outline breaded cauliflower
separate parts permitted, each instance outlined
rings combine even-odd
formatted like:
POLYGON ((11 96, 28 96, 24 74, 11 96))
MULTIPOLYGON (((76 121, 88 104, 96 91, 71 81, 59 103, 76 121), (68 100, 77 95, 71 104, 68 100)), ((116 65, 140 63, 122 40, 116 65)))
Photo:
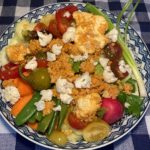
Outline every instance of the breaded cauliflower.
POLYGON ((78 99, 76 101, 75 113, 78 118, 85 121, 91 121, 95 116, 96 112, 100 107, 100 101, 101 99, 99 94, 97 93, 92 93, 90 94, 89 94, 85 96, 81 97, 78 99))
POLYGON ((25 60, 25 56, 30 53, 29 49, 25 46, 27 45, 20 43, 22 44, 11 45, 6 48, 6 51, 9 61, 15 63, 19 63, 25 60))
POLYGON ((85 53, 89 53, 91 54, 97 51, 100 51, 109 41, 109 39, 104 35, 108 28, 108 24, 104 17, 102 16, 95 15, 85 12, 81 12, 77 11, 73 13, 73 18, 75 19, 76 25, 75 42, 75 43, 81 52, 85 53))

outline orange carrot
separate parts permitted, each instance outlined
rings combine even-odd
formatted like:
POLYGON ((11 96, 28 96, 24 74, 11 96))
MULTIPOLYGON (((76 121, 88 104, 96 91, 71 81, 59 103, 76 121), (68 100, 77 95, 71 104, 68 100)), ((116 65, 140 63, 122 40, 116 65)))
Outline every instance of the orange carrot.
POLYGON ((33 123, 28 123, 27 125, 34 130, 37 130, 38 124, 37 122, 33 123))
POLYGON ((20 78, 16 78, 15 80, 14 78, 14 87, 15 85, 18 89, 21 96, 24 96, 29 95, 33 93, 33 90, 29 84, 24 81, 20 78))
POLYGON ((27 95, 25 96, 20 98, 13 106, 11 110, 11 114, 16 117, 19 113, 24 107, 31 99, 33 94, 29 94, 31 95, 27 95))

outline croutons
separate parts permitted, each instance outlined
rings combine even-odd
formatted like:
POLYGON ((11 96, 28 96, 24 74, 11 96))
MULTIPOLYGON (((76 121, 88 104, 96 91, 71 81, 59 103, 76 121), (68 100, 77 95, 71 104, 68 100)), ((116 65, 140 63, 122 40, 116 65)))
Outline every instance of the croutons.
POLYGON ((19 63, 24 61, 25 60, 25 56, 31 52, 29 51, 28 47, 25 46, 27 45, 20 43, 22 44, 17 44, 8 46, 6 49, 6 51, 9 61, 15 63, 19 63))

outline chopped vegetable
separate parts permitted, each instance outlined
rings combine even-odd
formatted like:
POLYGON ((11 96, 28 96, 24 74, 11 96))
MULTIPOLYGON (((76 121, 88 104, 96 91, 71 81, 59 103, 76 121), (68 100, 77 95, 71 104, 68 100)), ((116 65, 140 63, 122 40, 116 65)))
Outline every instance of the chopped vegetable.
POLYGON ((98 63, 95 67, 95 74, 98 75, 102 75, 104 70, 100 63, 98 63))
POLYGON ((28 76, 24 76, 22 72, 22 67, 24 66, 20 66, 19 69, 19 73, 22 79, 28 82, 32 87, 34 89, 39 91, 44 89, 48 89, 50 86, 50 78, 47 68, 37 68, 31 72, 28 76))
POLYGON ((62 102, 61 107, 61 112, 59 113, 58 124, 58 129, 61 129, 63 123, 68 112, 69 106, 68 104, 63 104, 62 102))
POLYGON ((81 129, 85 128, 87 125, 87 123, 83 121, 82 121, 76 117, 76 115, 74 113, 70 112, 68 116, 68 120, 69 124, 72 128, 80 130, 81 129))
POLYGON ((39 101, 41 97, 40 93, 36 92, 35 92, 32 98, 25 106, 17 116, 15 119, 16 126, 17 124, 18 126, 22 125, 27 122, 30 117, 36 112, 36 106, 33 104, 38 101, 39 101))
POLYGON ((121 92, 119 96, 118 97, 119 100, 123 103, 124 103, 125 109, 126 107, 125 111, 130 114, 134 116, 139 117, 140 115, 143 100, 142 102, 142 99, 140 97, 132 94, 129 95, 125 93, 121 92))
POLYGON ((79 61, 75 62, 73 62, 72 67, 72 68, 75 73, 79 73, 80 71, 80 66, 81 62, 79 61))
POLYGON ((38 36, 36 31, 23 30, 22 33, 22 34, 24 41, 29 42, 29 41, 34 39, 38 39, 38 36))
POLYGON ((55 144, 56 144, 60 146, 65 146, 66 142, 67 144, 67 137, 66 136, 63 132, 55 130, 50 134, 52 135, 48 135, 48 139, 55 144))
POLYGON ((37 130, 42 133, 44 133, 47 129, 49 125, 53 118, 54 112, 51 112, 51 113, 45 116, 44 117, 39 123, 38 126, 37 130))
POLYGON ((117 99, 105 98, 106 99, 102 99, 102 104, 101 106, 105 111, 103 118, 103 120, 110 124, 112 124, 121 119, 123 116, 124 109, 122 104, 117 99))
POLYGON ((20 98, 13 106, 11 110, 11 114, 16 117, 22 110, 31 99, 33 95, 31 94, 29 95, 27 95, 20 98))
POLYGON ((36 121, 35 114, 33 114, 28 120, 29 123, 35 123, 36 121))
POLYGON ((37 121, 41 121, 43 117, 43 113, 41 111, 37 111, 35 114, 35 118, 37 121))
POLYGON ((131 78, 127 80, 126 83, 128 83, 132 85, 133 89, 132 88, 132 93, 134 93, 136 89, 136 84, 137 84, 136 80, 135 80, 131 78))
POLYGON ((91 123, 84 128, 83 133, 83 137, 85 141, 90 142, 94 142, 102 140, 109 135, 110 130, 110 126, 104 121, 100 120, 101 121, 96 121, 91 123))
MULTIPOLYGON (((52 132, 56 124, 57 119, 59 112, 57 111, 53 111, 53 117, 48 128, 48 134, 49 136, 52 132)), ((59 104, 60 106, 61 101, 58 99, 56 99, 56 108, 59 104)))
POLYGON ((27 125, 34 130, 37 130, 38 124, 37 122, 33 123, 28 123, 27 125))

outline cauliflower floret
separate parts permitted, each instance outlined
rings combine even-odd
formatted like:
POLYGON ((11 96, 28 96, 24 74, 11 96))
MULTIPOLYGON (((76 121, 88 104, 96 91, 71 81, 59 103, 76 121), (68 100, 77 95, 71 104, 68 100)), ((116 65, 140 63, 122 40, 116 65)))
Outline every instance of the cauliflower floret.
POLYGON ((113 29, 109 32, 105 35, 113 42, 116 42, 118 38, 118 30, 115 28, 113 29))
POLYGON ((38 31, 37 33, 39 38, 40 45, 44 47, 45 46, 48 44, 49 44, 49 43, 52 39, 52 34, 43 34, 43 33, 38 31))
POLYGON ((75 87, 78 88, 90 88, 91 82, 91 78, 88 72, 86 72, 83 74, 75 80, 75 87))
POLYGON ((51 61, 51 62, 56 60, 56 55, 54 53, 48 52, 47 53, 47 61, 51 61))
POLYGON ((2 90, 2 96, 6 102, 11 102, 9 103, 14 104, 19 100, 20 96, 19 90, 14 86, 7 86, 6 88, 2 90))
POLYGON ((25 69, 29 69, 33 70, 36 69, 38 64, 36 60, 36 57, 34 57, 25 65, 25 69))
POLYGON ((61 106, 59 105, 55 107, 52 109, 55 111, 61 111, 61 106))
POLYGON ((70 104, 73 99, 73 97, 71 95, 67 94, 60 94, 60 98, 62 102, 66 104, 70 104))
POLYGON ((54 44, 52 47, 52 52, 56 55, 60 55, 61 51, 61 50, 63 46, 61 45, 54 44))
POLYGON ((41 111, 45 109, 45 102, 42 100, 39 101, 34 103, 34 104, 36 107, 37 111, 41 111))
POLYGON ((86 53, 82 55, 77 55, 73 56, 75 55, 70 55, 70 56, 74 61, 75 62, 79 61, 83 61, 87 59, 88 57, 88 53, 86 53))
POLYGON ((71 94, 72 92, 72 88, 75 86, 73 84, 69 82, 65 79, 63 79, 59 78, 56 82, 56 88, 57 92, 62 93, 71 94))
POLYGON ((30 54, 30 52, 28 48, 23 44, 17 44, 15 45, 11 45, 6 48, 6 52, 9 60, 14 63, 18 63, 23 61, 26 59, 24 57, 28 54, 30 54))
POLYGON ((52 99, 53 94, 52 90, 48 89, 49 90, 42 90, 40 93, 42 97, 41 96, 41 100, 47 101, 51 101, 52 99))
POLYGON ((78 118, 83 120, 86 121, 86 120, 91 121, 91 118, 92 120, 94 116, 95 117, 96 112, 100 107, 100 101, 101 99, 99 94, 97 93, 92 93, 90 94, 89 94, 85 96, 79 98, 79 100, 78 98, 76 102, 75 113, 78 118))

